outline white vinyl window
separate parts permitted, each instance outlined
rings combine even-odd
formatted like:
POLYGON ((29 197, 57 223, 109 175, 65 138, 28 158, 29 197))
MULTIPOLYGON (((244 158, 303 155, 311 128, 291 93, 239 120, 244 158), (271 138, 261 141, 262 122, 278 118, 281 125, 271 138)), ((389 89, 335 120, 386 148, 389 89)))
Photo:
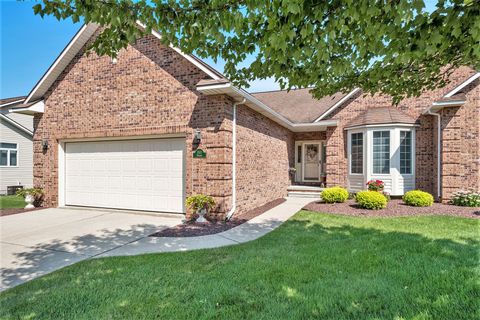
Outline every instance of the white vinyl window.
POLYGON ((412 136, 411 131, 400 131, 400 173, 403 174, 411 174, 412 172, 412 136))
POLYGON ((351 154, 350 163, 351 173, 354 174, 363 174, 363 133, 352 133, 354 134, 351 134, 350 156, 351 154))
POLYGON ((0 166, 9 166, 16 167, 18 164, 18 145, 15 143, 8 143, 0 142, 0 166))
POLYGON ((373 174, 390 174, 390 131, 373 131, 373 174))

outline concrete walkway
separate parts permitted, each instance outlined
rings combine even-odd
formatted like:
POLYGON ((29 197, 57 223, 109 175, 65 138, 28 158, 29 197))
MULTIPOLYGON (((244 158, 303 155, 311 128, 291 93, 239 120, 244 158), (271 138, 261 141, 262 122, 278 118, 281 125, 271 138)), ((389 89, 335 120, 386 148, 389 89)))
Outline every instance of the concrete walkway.
POLYGON ((7 289, 77 262, 91 258, 193 250, 229 246, 254 240, 275 229, 313 199, 310 198, 287 198, 287 201, 239 226, 221 233, 205 236, 182 238, 158 237, 149 237, 150 234, 181 223, 182 215, 158 215, 136 214, 131 212, 70 208, 47 209, 19 214, 0 218, 1 280, 0 291, 7 289))
POLYGON ((150 253, 172 252, 221 247, 238 244, 254 240, 261 237, 275 229, 292 216, 307 204, 313 201, 311 198, 289 198, 283 203, 278 206, 273 208, 241 225, 223 232, 211 235, 192 237, 146 237, 106 252, 95 257, 119 256, 134 255, 150 253))

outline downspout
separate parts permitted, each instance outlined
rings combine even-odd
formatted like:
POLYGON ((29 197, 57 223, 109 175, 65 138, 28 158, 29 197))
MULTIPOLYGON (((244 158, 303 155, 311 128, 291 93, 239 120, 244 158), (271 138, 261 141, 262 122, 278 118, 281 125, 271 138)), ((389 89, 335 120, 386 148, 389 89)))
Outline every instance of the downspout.
POLYGON ((442 176, 441 167, 441 116, 439 113, 433 112, 429 109, 428 108, 427 113, 428 114, 434 116, 437 118, 437 194, 438 200, 440 203, 442 199, 441 192, 441 174, 442 176))
POLYGON ((233 109, 232 130, 232 206, 224 220, 229 221, 233 215, 236 209, 236 128, 237 114, 236 110, 238 105, 243 104, 247 101, 244 97, 243 100, 239 102, 235 102, 233 105, 233 109))

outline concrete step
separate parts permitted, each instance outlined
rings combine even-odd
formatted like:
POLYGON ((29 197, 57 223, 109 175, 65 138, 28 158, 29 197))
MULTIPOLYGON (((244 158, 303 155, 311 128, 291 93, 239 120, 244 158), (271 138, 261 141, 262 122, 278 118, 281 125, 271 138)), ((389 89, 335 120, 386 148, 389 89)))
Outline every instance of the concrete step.
POLYGON ((302 191, 288 191, 287 195, 289 196, 287 197, 294 197, 305 198, 309 198, 320 199, 320 192, 302 191))

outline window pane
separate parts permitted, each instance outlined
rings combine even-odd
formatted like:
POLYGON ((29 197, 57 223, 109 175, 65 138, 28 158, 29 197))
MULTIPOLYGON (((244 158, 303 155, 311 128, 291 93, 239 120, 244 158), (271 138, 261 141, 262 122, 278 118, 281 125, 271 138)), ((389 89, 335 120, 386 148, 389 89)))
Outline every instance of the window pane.
POLYGON ((301 163, 302 161, 302 147, 300 144, 297 149, 297 163, 301 163))
POLYGON ((13 143, 0 143, 0 148, 15 149, 17 148, 17 144, 13 143))
POLYGON ((355 133, 351 135, 351 148, 350 152, 351 156, 351 164, 350 162, 351 169, 351 173, 358 174, 362 174, 363 172, 363 133, 355 133))
POLYGON ((373 134, 373 174, 390 174, 390 131, 374 131, 373 134))
POLYGON ((400 173, 403 174, 411 174, 412 172, 412 139, 411 132, 409 131, 401 131, 400 134, 400 173))
POLYGON ((7 165, 7 161, 8 151, 4 150, 0 150, 0 164, 1 166, 5 166, 7 165))
POLYGON ((17 151, 13 150, 11 150, 10 153, 10 166, 16 166, 17 164, 17 151))

